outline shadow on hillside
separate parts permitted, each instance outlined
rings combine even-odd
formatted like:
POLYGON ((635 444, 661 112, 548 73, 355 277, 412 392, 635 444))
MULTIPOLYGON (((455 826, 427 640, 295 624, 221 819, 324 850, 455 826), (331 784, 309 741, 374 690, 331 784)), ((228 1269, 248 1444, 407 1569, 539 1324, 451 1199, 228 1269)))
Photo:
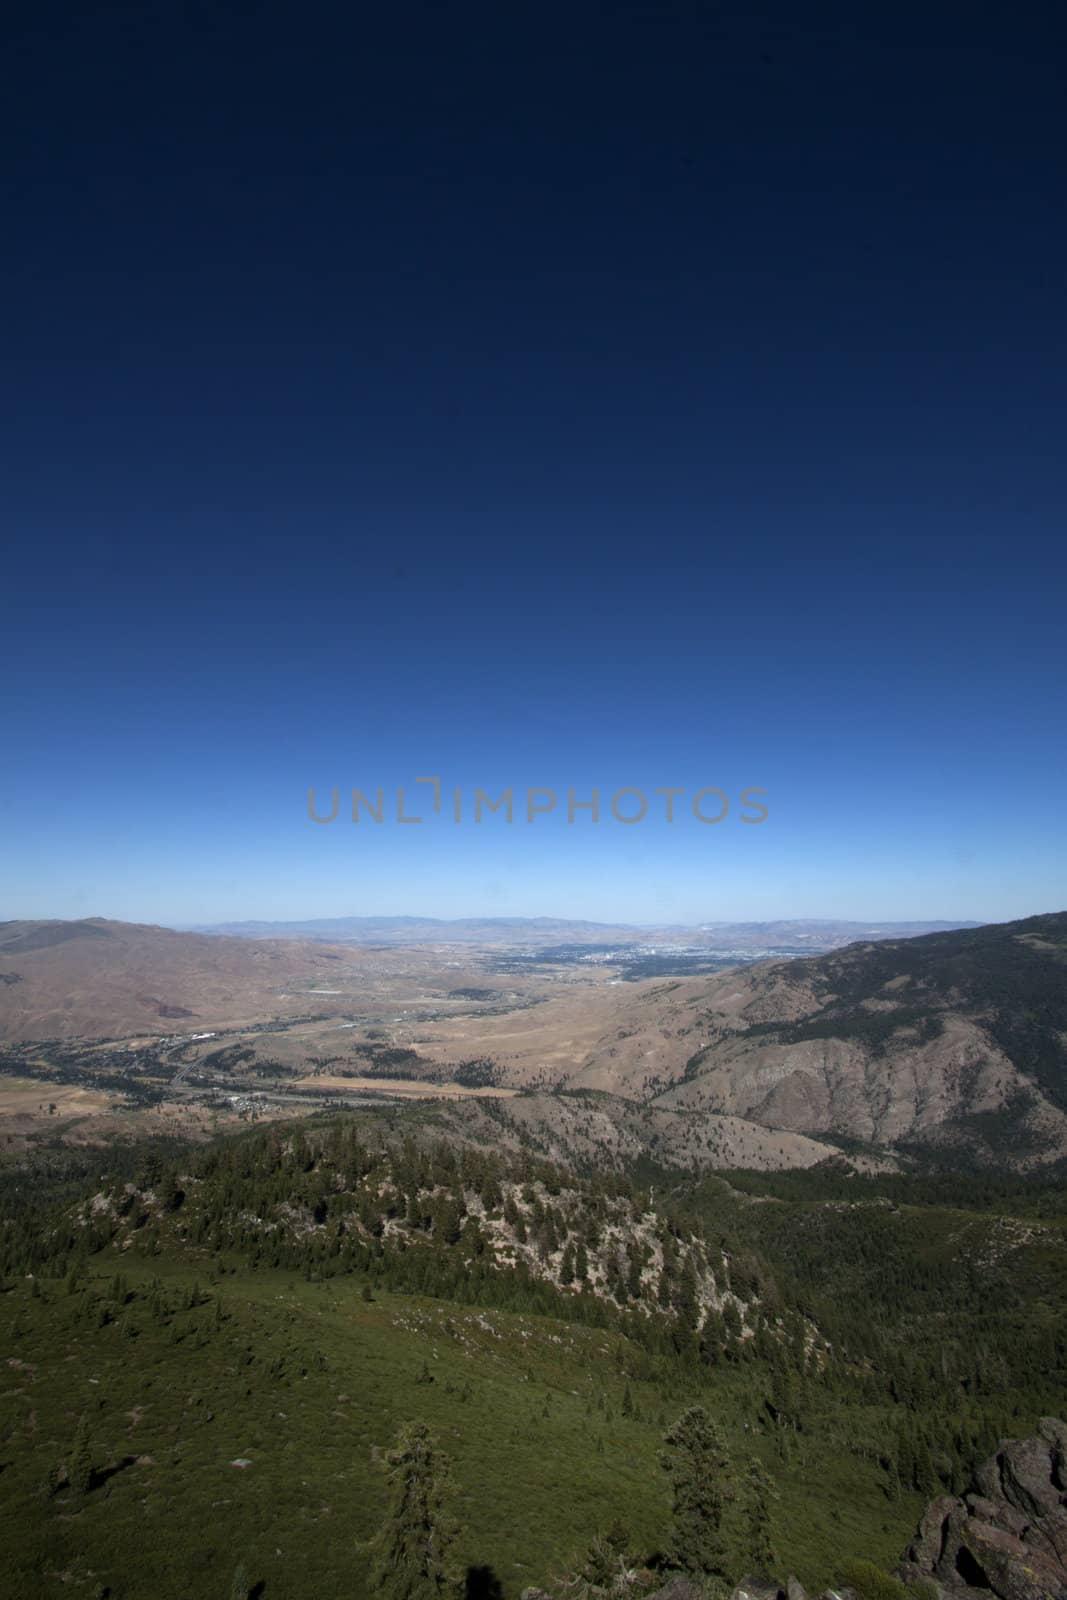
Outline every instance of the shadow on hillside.
POLYGON ((503 1600, 503 1589, 500 1581, 490 1565, 468 1566, 465 1579, 464 1592, 464 1600, 503 1600))
POLYGON ((104 1468, 94 1469, 91 1476, 90 1490, 96 1490, 115 1476, 135 1464, 138 1457, 132 1455, 126 1455, 117 1464, 104 1468))

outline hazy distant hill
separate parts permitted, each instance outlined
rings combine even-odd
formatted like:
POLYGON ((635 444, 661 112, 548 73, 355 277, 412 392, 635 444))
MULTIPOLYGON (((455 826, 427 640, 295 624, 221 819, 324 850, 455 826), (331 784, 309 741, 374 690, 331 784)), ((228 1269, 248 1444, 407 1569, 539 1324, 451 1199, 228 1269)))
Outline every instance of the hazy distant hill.
POLYGON ((215 938, 163 928, 94 918, 77 921, 24 921, 0 923, 0 1040, 43 1039, 81 1036, 114 1038, 136 1033, 190 1032, 194 1028, 315 1012, 322 1004, 306 991, 360 961, 360 952, 351 948, 331 952, 321 945, 276 939, 259 941, 215 938))
POLYGON ((540 946, 571 943, 635 942, 647 936, 647 931, 624 925, 544 918, 472 918, 448 920, 410 916, 387 917, 349 917, 284 921, 249 921, 198 926, 195 932, 253 938, 292 938, 374 944, 454 943, 461 944, 509 943, 540 946))
POLYGON ((375 944, 450 943, 469 944, 502 943, 535 947, 569 944, 669 944, 715 949, 788 948, 827 950, 861 940, 905 938, 948 929, 980 926, 972 921, 873 923, 819 919, 782 920, 767 922, 706 922, 695 926, 677 925, 648 926, 538 917, 437 919, 411 916, 381 917, 351 917, 272 922, 250 921, 198 926, 193 932, 255 938, 292 938, 375 944))

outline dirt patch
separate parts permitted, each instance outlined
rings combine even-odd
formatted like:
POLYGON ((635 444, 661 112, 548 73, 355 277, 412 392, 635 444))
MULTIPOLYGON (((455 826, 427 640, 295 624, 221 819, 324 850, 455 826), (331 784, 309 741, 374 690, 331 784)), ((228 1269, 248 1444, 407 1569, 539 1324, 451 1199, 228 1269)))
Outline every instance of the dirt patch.
POLYGON ((518 1091, 512 1088, 486 1087, 471 1088, 455 1083, 433 1083, 417 1080, 374 1077, 342 1077, 322 1074, 304 1082, 314 1089, 343 1091, 368 1090, 401 1098, 446 1098, 451 1099, 506 1098, 514 1096, 518 1091))

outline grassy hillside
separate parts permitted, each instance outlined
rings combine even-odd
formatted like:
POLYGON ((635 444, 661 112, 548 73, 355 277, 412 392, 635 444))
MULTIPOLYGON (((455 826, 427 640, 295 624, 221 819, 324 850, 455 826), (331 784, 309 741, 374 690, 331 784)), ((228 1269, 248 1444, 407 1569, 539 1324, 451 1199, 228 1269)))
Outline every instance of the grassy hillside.
POLYGON ((918 1497, 887 1502, 876 1462, 851 1455, 842 1438, 817 1461, 794 1445, 786 1462, 766 1421, 760 1377, 750 1368, 709 1373, 658 1364, 624 1338, 542 1317, 513 1315, 376 1290, 369 1303, 356 1277, 317 1282, 274 1270, 250 1272, 235 1263, 210 1285, 191 1265, 165 1257, 114 1261, 95 1257, 84 1281, 9 1281, 1 1302, 4 1508, 0 1584, 9 1596, 107 1592, 118 1600, 188 1600, 188 1595, 225 1594, 239 1559, 271 1600, 365 1595, 367 1563, 359 1544, 373 1534, 385 1502, 378 1458, 403 1420, 429 1421, 455 1462, 463 1565, 493 1568, 507 1596, 561 1571, 613 1522, 623 1521, 636 1551, 652 1554, 667 1532, 668 1499, 657 1457, 664 1423, 697 1399, 720 1418, 739 1463, 760 1455, 780 1485, 773 1532, 783 1562, 813 1583, 831 1577, 844 1551, 892 1561, 915 1519, 918 1497), (58 1482, 83 1414, 91 1430, 95 1485, 80 1503, 58 1482))
MULTIPOLYGON (((775 1483, 771 1528, 777 1569, 822 1587, 854 1556, 892 1566, 927 1494, 959 1487, 1001 1434, 1028 1432, 1041 1412, 1062 1411, 1067 1384, 1065 1197, 1055 1186, 859 1178, 832 1171, 681 1181, 647 1170, 659 1200, 604 1175, 583 1181, 531 1159, 443 1149, 428 1128, 405 1142, 377 1136, 395 1119, 369 1116, 260 1130, 202 1151, 116 1150, 113 1175, 101 1177, 95 1156, 56 1156, 52 1169, 5 1179, 5 1276, 0 1297, 3 1525, 0 1583, 12 1596, 72 1593, 126 1600, 225 1594, 238 1561, 267 1596, 358 1597, 369 1592, 366 1548, 387 1504, 380 1459, 405 1421, 427 1421, 454 1462, 462 1565, 471 1570, 469 1593, 513 1595, 572 1570, 597 1534, 620 1522, 636 1559, 653 1560, 669 1536, 669 1502, 659 1457, 664 1428, 691 1403, 703 1404, 724 1430, 735 1488, 757 1458, 775 1483), (80 1424, 89 1434, 93 1485, 80 1496, 67 1480, 80 1424), (559 1270, 580 1235, 587 1243, 586 1288, 559 1270)), ((736 1503, 730 1532, 738 1577, 751 1562, 736 1503)))

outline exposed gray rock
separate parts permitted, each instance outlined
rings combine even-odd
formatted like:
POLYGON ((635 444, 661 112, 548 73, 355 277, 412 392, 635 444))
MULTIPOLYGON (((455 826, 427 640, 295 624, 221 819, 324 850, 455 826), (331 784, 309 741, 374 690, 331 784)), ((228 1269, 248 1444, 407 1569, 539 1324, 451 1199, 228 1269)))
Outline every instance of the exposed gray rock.
POLYGON ((760 1575, 749 1574, 742 1578, 732 1591, 731 1600, 780 1600, 782 1592, 777 1582, 760 1575))
POLYGON ((932 1576, 941 1564, 948 1536, 948 1528, 953 1515, 958 1513, 962 1503, 950 1496, 940 1496, 930 1502, 922 1516, 915 1537, 905 1553, 904 1563, 932 1576))
POLYGON ((649 1600, 704 1600, 700 1590, 690 1579, 680 1575, 676 1575, 670 1579, 666 1585, 649 1598, 649 1600))
POLYGON ((1040 1546, 1049 1555, 1057 1561, 1067 1570, 1067 1506, 1060 1509, 1041 1519, 1039 1523, 1031 1526, 1029 1533, 1030 1542, 1040 1546))
POLYGON ((1067 1463, 1067 1424, 1057 1418, 1045 1417, 1039 1420, 1037 1432, 1040 1438, 1053 1447, 1058 1459, 1058 1469, 1057 1482, 1061 1491, 1067 1491, 1067 1481, 1063 1477, 1064 1468, 1067 1463))
POLYGON ((973 1492, 965 1495, 965 1502, 971 1516, 981 1521, 989 1522, 1000 1526, 1020 1538, 1030 1524, 1030 1519, 1003 1501, 993 1501, 973 1492))
POLYGON ((1067 1426, 1056 1418, 1042 1419, 1037 1435, 1023 1440, 1004 1441, 976 1473, 975 1490, 963 1500, 944 1495, 930 1502, 899 1569, 905 1580, 930 1579, 952 1600, 965 1600, 973 1594, 993 1595, 998 1600, 1067 1600, 1067 1426))

